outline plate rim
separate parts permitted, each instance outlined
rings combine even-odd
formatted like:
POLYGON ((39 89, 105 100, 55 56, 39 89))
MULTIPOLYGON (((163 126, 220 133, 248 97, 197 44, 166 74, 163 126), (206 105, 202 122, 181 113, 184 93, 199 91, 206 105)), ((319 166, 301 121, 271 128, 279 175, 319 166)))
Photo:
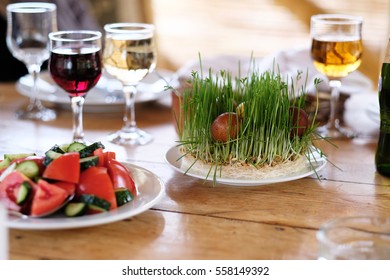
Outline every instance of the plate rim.
MULTIPOLYGON (((327 162, 324 157, 320 157, 319 160, 316 157, 316 162, 320 162, 321 164, 315 168, 311 168, 306 172, 299 173, 292 176, 285 176, 281 178, 280 177, 263 179, 261 180, 246 180, 232 179, 216 178, 216 183, 218 183, 233 186, 262 186, 270 184, 279 183, 296 180, 310 176, 321 170, 326 166, 327 162)), ((173 146, 166 152, 165 156, 165 160, 168 165, 175 170, 184 175, 203 180, 212 182, 214 178, 210 177, 206 178, 202 175, 196 174, 180 169, 179 164, 181 160, 177 160, 181 156, 178 151, 177 146, 173 146), (173 158, 177 158, 174 161, 173 158)))
MULTIPOLYGON (((63 90, 53 83, 47 82, 46 76, 50 76, 47 70, 40 73, 42 81, 48 84, 53 87, 52 91, 46 90, 44 95, 41 90, 39 95, 38 93, 38 99, 42 101, 51 103, 60 106, 70 106, 70 102, 68 97, 65 92, 63 96, 57 93, 63 90)), ((115 89, 112 94, 115 96, 120 93, 120 97, 116 98, 109 102, 104 102, 104 99, 100 100, 88 100, 88 94, 87 94, 85 103, 83 107, 90 108, 88 107, 106 106, 114 107, 119 106, 123 106, 124 102, 122 93, 115 89)), ((22 82, 23 79, 27 79, 32 75, 26 74, 18 79, 15 84, 16 90, 22 95, 26 97, 31 97, 32 92, 30 86, 22 82)), ((153 98, 139 98, 134 101, 137 103, 143 103, 157 100, 165 96, 166 90, 161 91, 152 93, 148 92, 149 95, 153 95, 153 98)), ((169 70, 163 69, 159 69, 157 74, 153 71, 147 75, 156 75, 157 79, 160 75, 166 78, 166 80, 169 75, 173 80, 174 76, 174 72, 169 70)), ((93 91, 98 91, 94 94, 97 94, 107 92, 107 89, 103 88, 99 86, 96 86, 90 90, 93 91)), ((112 79, 114 78, 108 77, 104 77, 107 79, 112 79)), ((143 96, 141 94, 137 96, 143 96)))
MULTIPOLYGON (((89 215, 78 217, 60 217, 32 219, 30 220, 38 221, 37 223, 31 222, 22 218, 7 219, 6 225, 9 229, 30 230, 58 230, 82 228, 97 226, 111 223, 123 220, 140 214, 150 209, 160 201, 164 196, 166 192, 166 188, 165 184, 161 178, 152 172, 142 167, 126 162, 121 162, 127 167, 130 172, 139 171, 145 174, 148 179, 156 183, 159 189, 154 196, 139 207, 133 208, 132 204, 143 198, 142 197, 142 193, 134 200, 128 204, 104 213, 89 215)), ((137 188, 141 189, 146 186, 138 185, 137 188)), ((135 182, 138 179, 134 178, 135 182)))

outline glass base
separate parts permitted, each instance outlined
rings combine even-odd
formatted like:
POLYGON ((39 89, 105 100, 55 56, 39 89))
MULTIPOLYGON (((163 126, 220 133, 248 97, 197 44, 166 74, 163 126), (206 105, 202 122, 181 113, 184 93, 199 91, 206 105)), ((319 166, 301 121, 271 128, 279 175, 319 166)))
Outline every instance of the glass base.
POLYGON ((108 136, 108 140, 113 143, 121 145, 126 146, 144 145, 152 141, 153 139, 152 135, 138 128, 134 128, 129 130, 125 130, 123 129, 113 133, 108 136))
POLYGON ((56 114, 55 110, 43 107, 41 108, 35 108, 28 107, 26 108, 22 108, 16 111, 16 115, 18 119, 28 120, 32 120, 51 121, 55 119, 56 119, 56 114))
POLYGON ((338 139, 346 138, 351 139, 357 137, 357 134, 349 128, 341 126, 332 127, 328 125, 327 125, 322 126, 317 128, 317 133, 321 136, 325 138, 338 139))

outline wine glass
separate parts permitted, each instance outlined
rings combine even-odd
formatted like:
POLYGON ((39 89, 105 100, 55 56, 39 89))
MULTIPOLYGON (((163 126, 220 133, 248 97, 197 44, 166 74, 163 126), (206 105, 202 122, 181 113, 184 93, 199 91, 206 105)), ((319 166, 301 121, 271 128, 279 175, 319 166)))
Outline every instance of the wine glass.
POLYGON ((90 89, 94 87, 100 79, 102 70, 101 51, 101 32, 97 31, 79 30, 81 31, 63 31, 53 32, 49 34, 51 52, 49 62, 49 71, 55 83, 60 87, 67 92, 71 100, 71 104, 73 115, 73 141, 85 143, 83 130, 82 111, 86 95, 90 89))
POLYGON ((336 138, 350 138, 357 135, 349 129, 341 125, 338 114, 338 105, 342 78, 347 76, 354 71, 360 66, 363 51, 362 40, 362 18, 358 16, 333 14, 319 14, 311 17, 311 35, 312 41, 311 54, 315 68, 320 72, 327 76, 331 90, 330 105, 330 115, 327 124, 318 128, 319 134, 325 137, 336 138))
MULTIPOLYGON (((29 103, 26 108, 19 109, 16 113, 18 118, 23 119, 29 119, 47 121, 52 120, 56 118, 56 114, 54 110, 44 107, 38 98, 39 90, 37 83, 43 62, 49 58, 49 51, 48 34, 57 30, 57 22, 56 5, 49 3, 32 2, 28 3, 20 3, 10 4, 6 6, 7 14, 7 34, 6 39, 7 45, 13 56, 25 64, 33 80, 33 91, 29 103)), ((3 67, 7 67, 5 64, 3 67)))
POLYGON ((137 92, 137 84, 149 73, 154 70, 156 63, 156 54, 154 42, 154 25, 141 23, 113 23, 104 25, 105 35, 105 46, 103 54, 104 67, 107 72, 122 83, 125 100, 125 110, 123 118, 124 123, 121 129, 109 135, 108 138, 111 142, 122 145, 142 145, 150 142, 153 138, 150 134, 138 128, 135 119, 135 96, 137 92))

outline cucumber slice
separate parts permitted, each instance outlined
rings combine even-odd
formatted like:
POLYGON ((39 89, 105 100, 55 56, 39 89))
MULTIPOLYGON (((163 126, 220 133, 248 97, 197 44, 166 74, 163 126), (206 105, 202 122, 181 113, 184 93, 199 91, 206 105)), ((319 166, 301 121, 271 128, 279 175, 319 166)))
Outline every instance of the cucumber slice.
POLYGON ((67 152, 78 152, 82 150, 87 147, 85 144, 78 142, 75 142, 71 143, 68 147, 67 152))
POLYGON ((126 188, 115 189, 115 194, 118 207, 119 206, 123 205, 133 200, 133 196, 131 192, 126 188))
POLYGON ((87 204, 83 202, 72 202, 67 204, 64 211, 65 211, 65 215, 68 217, 72 217, 81 216, 85 214, 87 210, 87 204))
POLYGON ((92 156, 88 157, 80 159, 80 169, 83 170, 87 169, 88 168, 93 166, 97 166, 99 162, 99 157, 97 156, 92 156))
POLYGON ((8 160, 12 161, 16 159, 24 158, 30 156, 34 156, 37 154, 33 153, 22 153, 18 154, 4 154, 4 159, 10 159, 8 160))
POLYGON ((89 206, 93 205, 108 211, 111 205, 110 202, 106 201, 106 200, 101 198, 94 195, 86 194, 84 194, 80 196, 80 201, 85 203, 89 206))
POLYGON ((65 152, 61 147, 56 144, 57 145, 55 145, 49 149, 49 151, 53 151, 57 153, 64 154, 65 152))
POLYGON ((17 193, 16 202, 19 205, 23 204, 28 198, 32 190, 32 188, 30 184, 26 181, 21 184, 17 193))
POLYGON ((20 171, 23 174, 32 179, 39 175, 39 167, 37 163, 35 161, 31 160, 26 160, 16 165, 16 170, 20 171))
POLYGON ((61 156, 62 154, 63 156, 63 153, 59 153, 52 150, 48 150, 45 154, 45 158, 43 162, 44 165, 47 166, 55 159, 61 156))
POLYGON ((104 150, 105 146, 100 142, 96 142, 92 144, 79 151, 80 155, 80 158, 84 158, 92 155, 95 150, 99 148, 103 148, 104 150))
POLYGON ((0 162, 0 170, 1 170, 9 166, 11 162, 12 161, 8 158, 5 158, 4 160, 0 162))
POLYGON ((87 206, 91 211, 92 209, 92 212, 96 214, 96 213, 107 212, 108 210, 103 208, 96 205, 90 204, 88 204, 87 206))
POLYGON ((70 145, 70 144, 63 144, 59 146, 60 149, 66 153, 67 151, 68 153, 68 149, 70 145))

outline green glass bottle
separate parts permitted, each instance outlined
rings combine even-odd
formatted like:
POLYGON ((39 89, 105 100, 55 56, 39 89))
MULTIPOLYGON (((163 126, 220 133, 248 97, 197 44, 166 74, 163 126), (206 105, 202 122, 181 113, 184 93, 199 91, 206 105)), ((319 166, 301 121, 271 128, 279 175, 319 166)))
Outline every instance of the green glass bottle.
POLYGON ((376 168, 377 172, 385 176, 390 177, 390 42, 389 44, 385 59, 381 69, 381 73, 378 85, 379 96, 380 116, 380 131, 375 160, 376 168))

